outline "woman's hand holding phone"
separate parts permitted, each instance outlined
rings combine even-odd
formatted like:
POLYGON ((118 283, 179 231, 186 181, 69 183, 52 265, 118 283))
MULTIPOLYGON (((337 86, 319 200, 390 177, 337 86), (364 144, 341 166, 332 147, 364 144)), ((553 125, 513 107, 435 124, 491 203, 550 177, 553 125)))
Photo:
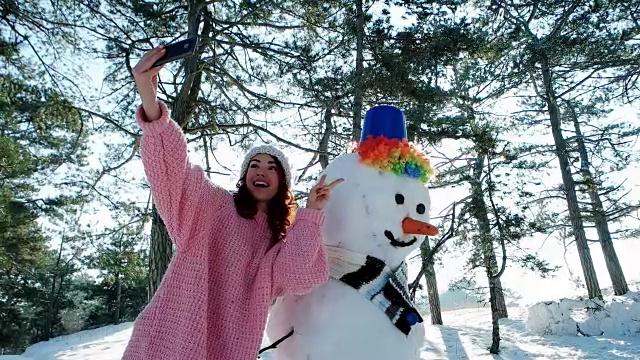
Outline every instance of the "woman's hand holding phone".
POLYGON ((159 71, 164 67, 164 65, 153 67, 153 64, 165 54, 165 47, 161 46, 151 50, 144 55, 133 69, 132 72, 142 103, 143 108, 145 112, 148 121, 154 121, 161 117, 160 109, 157 103, 158 75, 159 71))

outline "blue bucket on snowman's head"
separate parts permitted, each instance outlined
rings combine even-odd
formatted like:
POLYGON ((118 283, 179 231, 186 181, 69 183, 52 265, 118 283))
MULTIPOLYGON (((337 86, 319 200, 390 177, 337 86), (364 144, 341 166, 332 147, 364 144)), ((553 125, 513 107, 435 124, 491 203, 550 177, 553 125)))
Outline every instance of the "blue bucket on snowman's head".
POLYGON ((374 138, 381 136, 383 136, 388 139, 392 139, 403 140, 407 138, 405 119, 403 112, 397 107, 388 105, 374 106, 366 112, 362 131, 361 142, 366 140, 370 135, 374 138))

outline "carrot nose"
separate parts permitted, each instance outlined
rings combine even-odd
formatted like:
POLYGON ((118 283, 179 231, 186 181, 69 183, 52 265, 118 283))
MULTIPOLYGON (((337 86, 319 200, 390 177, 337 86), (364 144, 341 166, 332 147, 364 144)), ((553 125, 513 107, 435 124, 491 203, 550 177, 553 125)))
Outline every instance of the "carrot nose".
POLYGON ((439 235, 439 231, 437 228, 430 224, 410 218, 411 217, 407 217, 402 221, 402 226, 404 233, 409 234, 419 234, 431 236, 439 235))

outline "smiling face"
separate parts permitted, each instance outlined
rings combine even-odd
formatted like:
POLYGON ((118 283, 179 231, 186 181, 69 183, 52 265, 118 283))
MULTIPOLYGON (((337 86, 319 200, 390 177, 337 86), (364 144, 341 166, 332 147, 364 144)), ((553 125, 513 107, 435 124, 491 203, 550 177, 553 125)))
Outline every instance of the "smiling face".
POLYGON ((383 260, 392 267, 400 264, 410 252, 416 249, 424 239, 424 235, 437 235, 437 230, 429 222, 430 197, 428 189, 418 180, 385 172, 360 164, 357 154, 345 154, 334 160, 325 170, 328 182, 341 178, 345 179, 344 183, 335 188, 329 201, 325 208, 325 221, 323 229, 326 244, 374 256, 383 260))
POLYGON ((274 158, 269 155, 263 154, 258 154, 251 159, 249 163, 245 179, 246 186, 253 197, 259 202, 267 203, 278 193, 278 187, 282 178, 282 170, 274 159, 274 158))

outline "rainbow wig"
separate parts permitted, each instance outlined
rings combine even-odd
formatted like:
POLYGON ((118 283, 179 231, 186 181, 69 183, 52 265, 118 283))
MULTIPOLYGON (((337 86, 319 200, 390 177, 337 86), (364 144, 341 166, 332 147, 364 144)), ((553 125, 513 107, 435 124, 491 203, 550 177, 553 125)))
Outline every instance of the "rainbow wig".
POLYGON ((360 143, 355 150, 359 155, 361 163, 383 170, 393 173, 399 176, 402 175, 417 179, 426 184, 434 173, 429 161, 423 153, 405 139, 400 140, 396 139, 390 139, 383 136, 374 137, 369 135, 365 140, 360 143))

